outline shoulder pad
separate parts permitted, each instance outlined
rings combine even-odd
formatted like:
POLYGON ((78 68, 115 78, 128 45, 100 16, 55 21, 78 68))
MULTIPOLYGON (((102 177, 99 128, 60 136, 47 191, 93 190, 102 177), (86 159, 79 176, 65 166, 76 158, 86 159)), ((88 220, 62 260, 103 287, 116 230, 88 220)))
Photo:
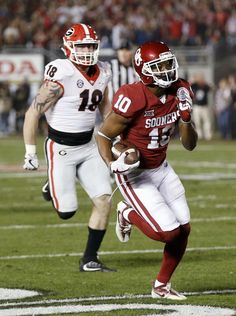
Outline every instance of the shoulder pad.
POLYGON ((67 59, 57 59, 49 63, 45 66, 44 79, 45 80, 52 80, 59 81, 66 77, 71 76, 73 75, 74 71, 73 66, 69 60, 67 59))

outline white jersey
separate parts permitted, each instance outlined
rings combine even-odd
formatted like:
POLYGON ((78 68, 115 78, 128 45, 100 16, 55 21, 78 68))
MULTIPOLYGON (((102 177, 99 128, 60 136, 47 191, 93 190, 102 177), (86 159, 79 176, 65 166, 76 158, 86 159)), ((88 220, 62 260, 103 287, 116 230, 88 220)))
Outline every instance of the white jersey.
POLYGON ((45 66, 44 80, 56 81, 63 87, 64 91, 63 96, 58 101, 55 106, 48 109, 45 114, 49 126, 55 130, 68 133, 77 133, 90 131, 94 128, 95 122, 95 111, 98 105, 100 104, 103 97, 103 93, 111 78, 111 72, 109 64, 105 62, 98 62, 97 65, 93 66, 94 74, 90 77, 83 73, 68 59, 56 59, 45 66))

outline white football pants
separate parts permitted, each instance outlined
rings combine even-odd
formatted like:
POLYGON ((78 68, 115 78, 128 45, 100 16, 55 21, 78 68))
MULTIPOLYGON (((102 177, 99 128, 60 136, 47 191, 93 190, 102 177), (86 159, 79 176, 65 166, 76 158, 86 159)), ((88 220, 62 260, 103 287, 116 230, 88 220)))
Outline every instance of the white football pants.
POLYGON ((45 141, 45 155, 47 160, 49 185, 50 191, 53 201, 54 207, 60 212, 73 212, 77 210, 78 206, 76 187, 76 180, 78 179, 80 183, 91 199, 104 195, 110 195, 112 191, 110 181, 110 174, 106 165, 99 154, 97 147, 93 139, 87 144, 79 146, 69 146, 58 144, 48 138, 45 141))
POLYGON ((179 178, 170 165, 165 161, 158 169, 137 169, 133 172, 127 175, 117 175, 115 176, 117 184, 124 198, 145 221, 156 231, 170 231, 184 224, 189 223, 190 219, 190 212, 186 200, 184 188, 179 178))

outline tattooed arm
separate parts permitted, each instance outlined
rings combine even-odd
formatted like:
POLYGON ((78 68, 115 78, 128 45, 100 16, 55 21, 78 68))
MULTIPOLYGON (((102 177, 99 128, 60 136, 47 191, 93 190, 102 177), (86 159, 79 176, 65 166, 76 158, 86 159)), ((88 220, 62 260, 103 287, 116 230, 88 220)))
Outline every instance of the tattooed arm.
POLYGON ((23 130, 24 141, 26 145, 36 145, 36 138, 38 126, 38 122, 41 115, 45 112, 51 107, 55 105, 63 93, 63 88, 58 83, 50 81, 45 81, 40 88, 38 92, 31 105, 27 111, 25 115, 23 130))

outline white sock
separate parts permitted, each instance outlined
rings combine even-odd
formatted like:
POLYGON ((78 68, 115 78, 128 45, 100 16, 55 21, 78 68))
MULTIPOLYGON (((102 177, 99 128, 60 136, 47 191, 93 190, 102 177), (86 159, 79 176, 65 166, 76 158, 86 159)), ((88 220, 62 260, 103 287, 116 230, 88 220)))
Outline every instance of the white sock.
POLYGON ((164 285, 164 283, 162 283, 157 280, 155 280, 154 287, 158 287, 162 285, 164 285))

